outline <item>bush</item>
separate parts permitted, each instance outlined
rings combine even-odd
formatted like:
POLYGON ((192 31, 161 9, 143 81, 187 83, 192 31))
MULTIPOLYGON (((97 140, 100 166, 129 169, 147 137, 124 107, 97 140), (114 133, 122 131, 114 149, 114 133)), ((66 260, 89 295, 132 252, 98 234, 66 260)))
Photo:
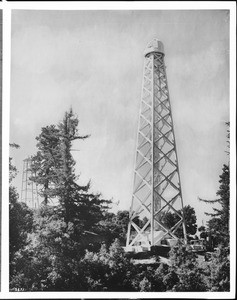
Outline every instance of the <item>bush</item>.
POLYGON ((178 246, 173 248, 170 252, 171 266, 169 270, 169 276, 165 279, 168 280, 169 286, 174 291, 190 291, 195 292, 202 291, 206 291, 207 289, 202 269, 200 268, 197 260, 197 256, 186 246, 178 243, 178 246), (174 284, 172 288, 172 283, 174 284))
POLYGON ((87 251, 86 255, 84 257, 81 261, 81 266, 84 271, 85 285, 83 290, 91 290, 122 291, 128 291, 133 289, 131 282, 132 278, 131 273, 133 272, 134 266, 129 259, 124 256, 124 252, 118 240, 116 240, 107 251, 106 245, 102 245, 100 251, 97 253, 87 251))
POLYGON ((208 286, 211 292, 212 291, 219 291, 217 292, 224 291, 230 291, 230 268, 229 251, 229 247, 224 247, 220 245, 215 253, 212 254, 211 263, 210 261, 209 267, 210 275, 208 278, 208 286))

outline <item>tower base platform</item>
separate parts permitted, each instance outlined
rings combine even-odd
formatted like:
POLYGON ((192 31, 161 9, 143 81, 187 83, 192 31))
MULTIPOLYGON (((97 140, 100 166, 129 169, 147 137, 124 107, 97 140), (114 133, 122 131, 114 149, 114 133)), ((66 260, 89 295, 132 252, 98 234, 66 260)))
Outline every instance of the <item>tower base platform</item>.
POLYGON ((136 246, 130 247, 128 250, 127 247, 124 247, 125 252, 125 256, 133 258, 148 258, 155 255, 158 256, 168 257, 169 256, 169 252, 171 249, 171 247, 166 245, 159 245, 155 246, 151 246, 149 250, 147 247, 136 246))

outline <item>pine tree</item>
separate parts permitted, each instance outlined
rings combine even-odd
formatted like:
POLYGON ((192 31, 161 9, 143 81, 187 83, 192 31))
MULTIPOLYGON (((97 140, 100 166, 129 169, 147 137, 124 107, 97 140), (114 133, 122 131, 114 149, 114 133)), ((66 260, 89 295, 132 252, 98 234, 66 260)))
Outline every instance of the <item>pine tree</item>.
POLYGON ((81 186, 77 183, 78 177, 75 173, 75 162, 71 154, 73 141, 86 138, 89 136, 79 136, 77 127, 79 121, 71 110, 65 113, 62 122, 57 125, 52 125, 42 128, 41 134, 37 138, 38 153, 32 158, 35 174, 32 178, 41 188, 41 194, 44 198, 44 204, 34 214, 34 220, 32 233, 28 237, 28 242, 26 246, 20 250, 14 261, 14 272, 12 273, 10 285, 11 290, 20 289, 33 291, 48 290, 76 290, 82 277, 81 269, 78 265, 88 246, 87 239, 88 235, 95 235, 99 223, 108 207, 109 201, 102 199, 100 194, 94 194, 90 192, 90 184, 81 186), (51 206, 48 201, 52 198, 57 198, 57 205, 51 206))
POLYGON ((79 136, 78 127, 79 121, 77 116, 73 112, 71 108, 68 112, 65 112, 63 120, 59 124, 47 126, 42 128, 40 135, 36 138, 38 142, 37 145, 38 151, 36 155, 32 157, 32 169, 35 174, 31 179, 37 183, 44 198, 44 203, 49 205, 49 200, 54 198, 58 200, 59 205, 57 206, 58 212, 64 219, 65 223, 72 222, 80 227, 80 230, 93 230, 93 224, 95 224, 100 220, 103 213, 108 207, 109 201, 101 199, 101 194, 94 194, 89 192, 90 186, 90 182, 86 185, 81 185, 77 184, 78 178, 75 173, 75 161, 72 155, 72 144, 77 140, 83 140, 89 137, 89 135, 79 136))
POLYGON ((71 154, 72 142, 79 139, 85 140, 84 139, 88 138, 88 135, 84 136, 80 136, 77 129, 79 121, 77 117, 73 113, 71 108, 70 111, 65 113, 63 120, 58 126, 60 141, 59 148, 60 146, 61 159, 62 163, 61 168, 59 171, 58 182, 57 186, 58 190, 60 204, 64 212, 65 221, 68 222, 74 213, 75 209, 75 203, 82 194, 84 192, 88 192, 89 184, 85 186, 80 186, 76 183, 77 177, 75 174, 75 162, 71 154))
MULTIPOLYGON (((220 182, 219 188, 216 194, 219 198, 212 200, 208 200, 199 198, 199 200, 206 203, 215 205, 217 202, 220 206, 220 208, 213 207, 213 213, 204 213, 212 217, 208 223, 208 227, 209 231, 214 233, 218 233, 219 238, 222 243, 227 246, 229 243, 229 209, 230 191, 229 187, 230 181, 230 177, 229 162, 228 164, 224 164, 222 170, 222 174, 218 177, 220 177, 219 184, 220 182)), ((227 137, 229 138, 229 129, 226 131, 228 132, 227 137)), ((229 127, 229 121, 225 124, 229 127)), ((229 140, 227 142, 229 149, 229 140)), ((227 151, 228 155, 230 153, 227 151)))
POLYGON ((45 205, 49 204, 49 201, 53 199, 57 196, 57 191, 56 187, 57 181, 57 173, 60 169, 62 164, 62 160, 59 146, 60 144, 59 135, 59 131, 55 125, 51 125, 42 128, 40 135, 36 137, 38 150, 36 155, 32 156, 32 173, 34 174, 31 179, 38 184, 39 189, 38 191, 41 197, 43 197, 45 205))
POLYGON ((207 213, 205 214, 213 217, 209 220, 208 225, 208 229, 215 234, 217 234, 219 237, 220 242, 224 243, 224 245, 228 245, 229 243, 229 200, 230 196, 229 191, 229 180, 230 176, 229 171, 229 166, 225 164, 224 164, 222 169, 222 173, 220 176, 219 184, 220 183, 219 189, 216 194, 220 198, 213 200, 209 200, 199 199, 202 201, 211 204, 219 203, 221 207, 217 208, 213 207, 213 213, 207 213))

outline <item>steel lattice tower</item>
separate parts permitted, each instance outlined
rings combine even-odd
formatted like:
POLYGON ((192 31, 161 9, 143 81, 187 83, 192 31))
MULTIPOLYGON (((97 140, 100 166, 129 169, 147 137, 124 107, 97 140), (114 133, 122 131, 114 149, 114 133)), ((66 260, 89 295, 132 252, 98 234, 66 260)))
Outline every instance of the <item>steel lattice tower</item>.
POLYGON ((21 201, 27 204, 30 208, 35 209, 39 208, 39 199, 37 187, 36 183, 31 180, 30 178, 34 175, 31 166, 32 168, 32 163, 31 158, 27 158, 23 160, 23 169, 22 182, 21 197, 21 201))
POLYGON ((178 239, 175 233, 178 229, 183 227, 184 241, 186 241, 186 232, 183 214, 183 204, 178 163, 174 131, 170 100, 169 96, 166 72, 166 68, 164 62, 164 48, 163 43, 155 39, 148 44, 144 54, 145 58, 144 63, 142 91, 138 130, 135 160, 133 191, 128 228, 126 248, 128 250, 137 245, 143 245, 147 247, 158 245, 164 240, 170 242, 178 239), (169 226, 167 219, 171 214, 176 223, 169 226))

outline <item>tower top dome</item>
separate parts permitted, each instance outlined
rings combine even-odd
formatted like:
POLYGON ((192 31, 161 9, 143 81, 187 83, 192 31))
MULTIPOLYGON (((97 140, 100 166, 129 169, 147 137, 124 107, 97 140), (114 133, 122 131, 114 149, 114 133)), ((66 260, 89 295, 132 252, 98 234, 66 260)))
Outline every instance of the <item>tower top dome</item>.
POLYGON ((150 41, 147 45, 145 50, 144 53, 145 56, 150 53, 155 52, 162 53, 164 56, 164 46, 162 42, 155 38, 154 39, 150 41))

